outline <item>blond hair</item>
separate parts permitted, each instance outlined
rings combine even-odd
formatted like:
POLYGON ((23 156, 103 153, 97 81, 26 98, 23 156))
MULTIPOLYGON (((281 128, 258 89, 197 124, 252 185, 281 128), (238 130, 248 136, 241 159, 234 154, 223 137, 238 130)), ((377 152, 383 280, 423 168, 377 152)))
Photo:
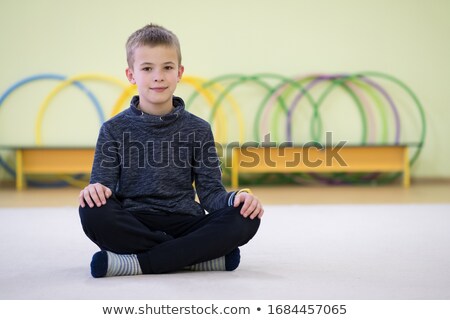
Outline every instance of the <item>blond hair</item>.
POLYGON ((133 67, 134 59, 134 50, 138 47, 145 45, 152 47, 160 45, 168 46, 173 47, 176 49, 178 57, 178 63, 181 64, 181 52, 179 40, 175 34, 161 26, 154 24, 149 24, 131 34, 126 43, 126 49, 128 66, 131 68, 133 67))

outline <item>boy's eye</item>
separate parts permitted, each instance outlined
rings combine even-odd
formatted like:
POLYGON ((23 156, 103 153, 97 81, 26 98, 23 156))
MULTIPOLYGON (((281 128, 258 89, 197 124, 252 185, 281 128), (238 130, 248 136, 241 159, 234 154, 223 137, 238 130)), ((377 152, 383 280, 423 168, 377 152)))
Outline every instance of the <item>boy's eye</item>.
POLYGON ((149 67, 145 67, 141 70, 145 71, 149 71, 152 69, 149 67))
POLYGON ((171 66, 166 66, 166 68, 165 66, 166 70, 171 70, 174 68, 171 66))

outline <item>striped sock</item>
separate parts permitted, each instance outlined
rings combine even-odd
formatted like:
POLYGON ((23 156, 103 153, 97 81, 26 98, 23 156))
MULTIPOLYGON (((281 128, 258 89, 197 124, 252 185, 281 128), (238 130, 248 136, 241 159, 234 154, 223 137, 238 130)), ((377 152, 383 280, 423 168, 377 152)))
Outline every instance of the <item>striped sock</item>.
POLYGON ((195 264, 196 265, 189 266, 184 269, 194 271, 231 271, 235 270, 238 266, 240 262, 240 251, 238 247, 231 252, 225 256, 221 257, 211 260, 195 264))
POLYGON ((91 273, 94 278, 115 276, 138 275, 142 273, 136 254, 117 254, 107 251, 101 251, 94 254, 91 264, 91 273))
POLYGON ((189 266, 185 268, 186 270, 195 271, 225 271, 225 256, 223 256, 212 260, 201 262, 191 266, 189 266))

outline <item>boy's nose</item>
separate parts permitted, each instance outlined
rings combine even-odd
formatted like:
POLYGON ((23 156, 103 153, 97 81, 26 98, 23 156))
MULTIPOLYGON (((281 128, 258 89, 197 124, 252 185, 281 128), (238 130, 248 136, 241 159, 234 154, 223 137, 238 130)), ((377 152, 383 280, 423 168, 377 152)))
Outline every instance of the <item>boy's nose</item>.
POLYGON ((162 81, 164 80, 162 75, 163 74, 159 72, 155 72, 154 75, 153 81, 156 82, 162 81))

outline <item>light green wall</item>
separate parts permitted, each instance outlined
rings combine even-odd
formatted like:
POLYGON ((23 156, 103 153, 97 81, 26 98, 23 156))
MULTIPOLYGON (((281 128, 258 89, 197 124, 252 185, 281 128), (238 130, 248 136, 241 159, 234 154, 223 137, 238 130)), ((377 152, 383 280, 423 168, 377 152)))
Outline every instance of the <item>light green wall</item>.
MULTIPOLYGON (((124 43, 131 32, 150 22, 161 24, 175 32, 180 37, 186 74, 208 78, 229 73, 245 73, 272 72, 288 76, 311 73, 357 72, 371 70, 389 73, 407 83, 419 97, 426 110, 428 131, 424 149, 412 172, 415 177, 450 177, 450 149, 447 144, 450 133, 447 114, 450 110, 450 18, 450 0, 339 0, 284 0, 274 1, 262 0, 192 1, 168 0, 161 1, 145 0, 111 1, 81 0, 74 1, 50 0, 0 0, 0 27, 1 61, 0 92, 19 79, 37 73, 50 72, 72 75, 83 73, 104 73, 127 81, 124 74, 125 64, 124 43)), ((43 83, 25 88, 0 108, 0 144, 10 143, 33 144, 34 124, 37 113, 36 99, 42 99, 54 85, 43 83)), ((92 111, 90 119, 79 108, 88 101, 81 100, 69 108, 52 112, 53 121, 48 121, 47 125, 61 126, 60 118, 69 117, 75 123, 84 123, 84 131, 74 124, 70 144, 90 144, 96 137, 99 122, 92 111)), ((50 140, 56 144, 66 141, 65 136, 53 134, 50 140)), ((6 173, 0 173, 0 179, 5 178, 6 173)))

